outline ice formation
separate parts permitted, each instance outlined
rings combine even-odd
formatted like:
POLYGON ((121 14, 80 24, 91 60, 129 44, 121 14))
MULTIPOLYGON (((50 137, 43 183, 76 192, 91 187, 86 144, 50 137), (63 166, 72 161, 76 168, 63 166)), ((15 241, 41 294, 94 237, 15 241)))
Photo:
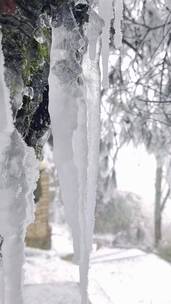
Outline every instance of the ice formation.
POLYGON ((104 88, 108 88, 109 87, 108 74, 108 68, 109 50, 109 44, 110 32, 111 20, 113 17, 113 0, 99 0, 99 13, 100 17, 104 20, 105 24, 102 34, 102 60, 103 74, 102 85, 104 88))
POLYGON ((166 5, 170 10, 171 8, 171 1, 170 0, 166 0, 166 5))
MULTIPOLYGON (((100 40, 99 37, 97 41, 96 54, 95 58, 93 61, 89 58, 88 51, 84 56, 82 65, 84 78, 86 99, 87 111, 87 144, 88 148, 87 161, 87 179, 86 188, 87 186, 86 196, 84 208, 83 212, 85 221, 85 225, 84 238, 82 241, 84 242, 83 247, 82 259, 80 262, 80 273, 83 304, 87 304, 86 293, 88 275, 89 261, 89 257, 92 247, 94 226, 95 220, 96 192, 99 158, 100 129, 100 93, 101 85, 99 64, 100 54, 100 40)), ((100 26, 99 31, 102 30, 100 26)))
MULTIPOLYGON (((119 49, 122 45, 122 31, 121 26, 123 15, 123 0, 99 0, 98 8, 98 12, 100 16, 104 21, 104 27, 102 33, 102 67, 103 71, 102 84, 103 88, 109 88, 108 71, 109 49, 110 30, 111 22, 111 21, 114 16, 114 24, 115 34, 114 39, 115 47, 119 49)), ((94 26, 88 35, 89 42, 91 47, 90 48, 90 58, 93 59, 95 51, 95 48, 97 40, 96 30, 96 26, 94 26)), ((91 14, 90 15, 90 21, 88 22, 92 23, 92 19, 94 19, 93 22, 96 23, 95 17, 91 14)))
MULTIPOLYGON (((49 79, 50 93, 49 92, 51 122, 54 141, 54 157, 58 172, 67 219, 72 230, 75 255, 80 267, 80 278, 82 297, 82 304, 87 304, 87 294, 89 259, 92 244, 94 224, 94 216, 96 197, 96 187, 98 167, 98 160, 100 129, 100 90, 101 86, 99 64, 101 42, 99 36, 102 31, 103 22, 96 12, 91 9, 89 24, 84 28, 85 34, 81 35, 78 27, 71 12, 64 10, 64 21, 60 26, 52 28, 51 66, 49 79), (86 50, 86 39, 86 35, 89 41, 88 50, 86 50)), ((38 176, 38 163, 32 149, 27 146, 13 126, 9 99, 9 93, 5 84, 2 51, 0 46, 0 67, 1 73, 0 78, 1 100, 0 125, 0 171, 1 175, 0 188, 1 201, 0 210, 0 233, 5 240, 2 247, 3 261, 3 285, 2 304, 23 304, 22 291, 22 270, 24 255, 24 240, 26 224, 33 220, 33 194, 38 176)), ((99 9, 99 15, 104 19, 105 23, 102 39, 103 86, 108 88, 108 68, 110 24, 113 13, 112 0, 100 0, 99 9)), ((115 46, 120 48, 122 39, 121 26, 123 1, 115 0, 115 46)))
POLYGON ((86 35, 88 39, 89 45, 89 55, 91 60, 95 60, 96 54, 97 41, 99 37, 99 21, 103 27, 104 25, 104 24, 102 20, 100 20, 98 14, 93 10, 91 10, 90 13, 89 18, 89 22, 87 28, 87 33, 86 35))
POLYGON ((4 64, 4 60, 2 50, 1 41, 2 37, 1 30, 0 28, 0 72, 0 82, 1 102, 0 121, 0 158, 2 154, 2 152, 7 144, 8 144, 10 135, 13 129, 12 119, 12 115, 9 100, 9 92, 5 84, 4 75, 4 67, 3 69, 4 64))
MULTIPOLYGON (((94 213, 96 197, 96 185, 98 165, 98 156, 100 129, 100 116, 99 112, 100 104, 100 73, 99 68, 100 46, 99 38, 97 41, 97 46, 93 52, 93 58, 90 59, 89 52, 85 47, 86 39, 80 33, 74 22, 73 29, 71 25, 69 30, 63 25, 52 29, 51 66, 49 80, 50 92, 49 90, 51 124, 54 140, 54 157, 57 168, 67 219, 72 230, 75 255, 80 267, 80 278, 82 298, 82 304, 87 304, 87 295, 89 256, 91 250, 94 224, 94 213), (75 55, 76 48, 80 53, 82 60, 77 62, 75 55), (81 50, 85 50, 83 54, 81 50)), ((101 31, 102 22, 98 19, 98 37, 101 31)), ((93 23, 90 29, 93 30, 93 23)))
POLYGON ((23 304, 22 287, 23 277, 24 245, 25 232, 27 220, 33 205, 33 192, 36 186, 36 181, 38 177, 38 163, 32 148, 27 147, 20 135, 15 129, 12 122, 12 115, 10 107, 10 102, 9 93, 4 80, 4 72, 2 46, 0 46, 0 68, 1 73, 0 80, 1 97, 0 128, 0 173, 1 177, 0 182, 0 195, 1 199, 0 210, 0 234, 4 238, 2 249, 3 282, 1 287, 2 293, 0 296, 0 301, 4 304, 23 304))
POLYGON ((122 47, 122 28, 121 28, 123 16, 123 0, 115 0, 115 4, 114 9, 115 7, 115 12, 114 23, 115 35, 114 39, 115 47, 119 49, 120 48, 122 47))
POLYGON ((79 98, 76 85, 75 88, 72 82, 75 78, 75 74, 79 73, 79 65, 72 67, 74 72, 70 69, 71 73, 69 74, 67 69, 68 65, 72 65, 72 62, 66 49, 60 49, 64 38, 71 42, 71 32, 68 32, 62 25, 61 27, 52 29, 51 65, 49 80, 50 89, 49 96, 50 101, 49 110, 51 118, 51 123, 54 140, 54 159, 57 167, 63 199, 65 207, 66 217, 72 231, 74 238, 74 248, 76 259, 79 259, 79 231, 78 208, 78 184, 77 169, 73 157, 73 147, 72 140, 74 131, 77 126, 77 115, 78 107, 76 99, 79 98))

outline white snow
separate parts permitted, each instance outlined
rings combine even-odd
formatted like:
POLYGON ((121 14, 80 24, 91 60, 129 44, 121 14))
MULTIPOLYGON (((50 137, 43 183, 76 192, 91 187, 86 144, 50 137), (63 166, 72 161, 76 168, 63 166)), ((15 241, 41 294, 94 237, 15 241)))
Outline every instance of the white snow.
POLYGON ((36 285, 30 285, 25 288, 25 297, 24 304, 39 304, 37 303, 46 304, 80 304, 80 299, 79 288, 78 284, 75 284, 71 282, 64 282, 66 283, 49 284, 45 284, 34 286, 36 285))
MULTIPOLYGON (((171 266, 153 254, 148 254, 137 249, 117 249, 101 248, 100 250, 92 254, 90 271, 89 276, 89 299, 92 304, 157 304, 171 304, 170 284, 171 276, 171 266)), ((81 302, 79 293, 78 284, 79 277, 78 272, 78 267, 71 262, 61 259, 59 254, 53 249, 49 251, 38 250, 27 248, 26 253, 25 273, 24 304, 36 304, 40 303, 45 304, 76 304, 81 302)), ((54 225, 53 229, 56 245, 53 243, 53 248, 58 245, 61 249, 66 242, 67 230, 64 234, 64 239, 58 238, 57 230, 61 228, 54 225)), ((71 254, 69 249, 68 254, 71 254)))
POLYGON ((109 304, 113 303, 120 304, 125 304, 129 303, 134 304, 167 304, 171 303, 170 285, 171 275, 171 265, 170 265, 153 254, 147 254, 136 249, 124 250, 125 249, 119 251, 114 249, 107 249, 98 252, 93 256, 89 280, 90 280, 90 299, 93 304, 96 303, 98 298, 98 304, 106 303, 109 304), (99 298, 99 294, 101 294, 101 299, 99 298))
MULTIPOLYGON (((102 248, 92 254, 90 262, 89 283, 89 299, 92 304, 160 304, 171 304, 170 284, 171 278, 171 265, 161 259, 152 253, 146 253, 137 249, 116 249, 102 248)), ((54 225, 52 227, 53 235, 52 250, 48 251, 26 248, 26 260, 24 268, 25 272, 24 304, 40 304, 38 303, 47 304, 80 304, 81 302, 78 286, 79 286, 79 277, 78 266, 72 263, 71 241, 66 226, 54 225), (64 252, 57 252, 55 248, 64 248, 64 252), (63 233, 63 239, 61 236, 63 233)), ((0 284, 2 277, 2 270, 0 266, 0 284)))

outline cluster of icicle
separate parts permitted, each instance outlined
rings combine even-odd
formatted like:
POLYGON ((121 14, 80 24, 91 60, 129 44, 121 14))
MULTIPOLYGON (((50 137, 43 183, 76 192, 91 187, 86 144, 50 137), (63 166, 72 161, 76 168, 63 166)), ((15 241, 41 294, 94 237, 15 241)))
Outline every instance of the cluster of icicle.
POLYGON ((12 120, 12 115, 10 105, 10 98, 8 90, 5 83, 4 74, 4 61, 1 43, 1 31, 0 34, 0 90, 1 94, 0 99, 0 177, 0 195, 1 199, 0 206, 0 234, 3 238, 2 253, 2 261, 3 275, 0 290, 0 304, 23 304, 22 286, 23 278, 24 246, 25 229, 28 222, 33 221, 33 192, 36 186, 36 181, 38 177, 38 164, 33 150, 26 145, 19 134, 14 127, 12 120))
MULTIPOLYGON (((88 280, 89 258, 92 247, 94 224, 94 218, 96 199, 96 189, 98 170, 100 130, 100 113, 101 75, 99 67, 99 63, 101 50, 101 41, 100 34, 102 33, 103 81, 103 86, 108 87, 109 36, 111 20, 113 16, 113 0, 100 0, 99 4, 99 8, 91 9, 90 14, 89 23, 84 28, 84 34, 81 35, 77 24, 74 20, 74 16, 69 16, 65 15, 65 20, 73 20, 70 30, 63 23, 61 26, 52 28, 52 41, 49 83, 50 95, 50 104, 49 108, 51 119, 51 123, 54 142, 54 157, 57 168, 67 220, 72 230, 75 258, 79 265, 80 269, 80 282, 82 298, 82 304, 88 304, 88 299, 87 294, 88 280), (88 37, 88 48, 86 43, 88 37), (101 32, 104 25, 104 29, 103 33, 101 32)), ((116 27, 115 41, 116 47, 121 47, 122 36, 121 33, 121 25, 123 4, 122 0, 116 0, 115 7, 115 23, 116 27)))
MULTIPOLYGON (((102 56, 102 66, 103 72, 102 83, 102 87, 106 89, 109 87, 108 74, 109 47, 110 35, 111 21, 114 20, 113 27, 114 25, 115 33, 114 38, 114 42, 116 49, 120 49, 122 46, 122 31, 121 26, 122 28, 123 10, 123 0, 99 0, 97 8, 100 17, 101 17, 104 22, 104 26, 101 37, 102 39, 102 48, 101 52, 102 56)), ((90 46, 90 50, 89 55, 90 55, 90 59, 94 60, 94 57, 96 46, 98 36, 97 35, 96 26, 95 26, 92 31, 88 31, 88 37, 90 46)), ((90 15, 90 23, 95 22, 93 21, 94 17, 94 16, 93 11, 90 15)))
MULTIPOLYGON (((101 76, 99 66, 102 39, 103 87, 108 87, 109 38, 111 19, 113 15, 113 0, 99 0, 99 7, 90 10, 90 16, 89 23, 84 28, 84 34, 81 35, 77 24, 71 11, 65 11, 65 20, 68 16, 69 23, 73 18, 73 24, 69 30, 67 22, 56 28, 52 28, 51 68, 49 77, 50 95, 50 111, 54 143, 54 157, 58 172, 67 219, 72 231, 75 257, 80 267, 80 279, 82 298, 82 304, 87 304, 88 300, 87 294, 89 259, 92 245, 94 224, 94 217, 96 198, 96 187, 98 171, 98 162, 100 131, 100 102, 101 76), (102 32, 102 38, 99 37, 102 32)), ((3 54, 0 40, 0 90, 1 94, 0 101, 1 108, 0 115, 0 194, 1 198, 0 211, 0 233, 4 240, 2 248, 3 260, 3 280, 0 297, 1 304, 23 304, 22 287, 22 269, 24 257, 24 240, 26 225, 33 220, 33 194, 38 176, 38 164, 33 150, 26 145, 16 130, 13 125, 9 93, 4 80, 3 54)), ((123 0, 115 0, 115 46, 120 48, 122 39, 121 27, 123 0)))

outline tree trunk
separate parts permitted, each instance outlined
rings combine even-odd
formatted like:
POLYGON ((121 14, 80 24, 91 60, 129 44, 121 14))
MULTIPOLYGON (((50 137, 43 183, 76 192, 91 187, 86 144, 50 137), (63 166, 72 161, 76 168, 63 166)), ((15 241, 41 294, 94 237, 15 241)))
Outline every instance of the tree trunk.
POLYGON ((156 175, 155 179, 155 197, 154 222, 154 244, 157 248, 162 237, 162 221, 161 206, 162 184, 162 179, 163 169, 160 161, 157 159, 156 175))

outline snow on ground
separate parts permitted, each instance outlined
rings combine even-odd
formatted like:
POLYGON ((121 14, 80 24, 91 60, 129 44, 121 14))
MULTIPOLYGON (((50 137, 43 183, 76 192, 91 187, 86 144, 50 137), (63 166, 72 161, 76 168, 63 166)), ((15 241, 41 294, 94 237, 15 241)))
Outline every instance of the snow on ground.
POLYGON ((134 249, 126 250, 105 249, 96 253, 92 259, 92 262, 90 274, 90 299, 93 304, 97 303, 100 304, 126 304, 130 303, 133 304, 170 304, 171 302, 170 284, 171 278, 171 265, 170 265, 153 254, 147 254, 139 250, 134 249), (100 299, 97 293, 99 289, 106 300, 100 299))
POLYGON ((80 297, 78 285, 75 284, 70 282, 65 282, 67 283, 50 284, 34 285, 30 285, 26 286, 25 291, 25 300, 24 304, 39 304, 37 303, 46 304, 80 304, 80 297))
MULTIPOLYGON (((149 254, 137 249, 116 249, 102 248, 92 254, 91 261, 89 279, 89 297, 91 304, 171 304, 170 284, 171 280, 171 265, 161 259, 153 254, 149 254)), ((65 226, 61 227, 64 237, 63 238, 58 230, 60 230, 60 226, 55 226, 53 230, 53 248, 49 251, 38 250, 27 248, 26 252, 25 275, 25 304, 31 303, 32 304, 60 304, 80 304, 78 267, 72 263, 72 259, 71 240, 65 226), (60 253, 55 250, 58 248, 63 248, 60 253)))
MULTIPOLYGON (((116 249, 102 248, 92 254, 91 259, 89 278, 89 297, 91 304, 171 304, 171 298, 170 285, 171 279, 171 265, 161 259, 152 253, 146 253, 137 249, 116 249)), ((52 250, 47 251, 36 249, 26 248, 25 277, 24 297, 25 301, 24 304, 80 304, 79 283, 78 267, 72 263, 72 254, 70 234, 67 232, 65 224, 61 228, 63 235, 63 240, 60 231, 60 226, 53 226, 53 243, 52 250), (64 250, 56 250, 57 247, 64 250)), ((0 268, 0 287, 2 286, 1 281, 2 277, 1 266, 0 268)))

